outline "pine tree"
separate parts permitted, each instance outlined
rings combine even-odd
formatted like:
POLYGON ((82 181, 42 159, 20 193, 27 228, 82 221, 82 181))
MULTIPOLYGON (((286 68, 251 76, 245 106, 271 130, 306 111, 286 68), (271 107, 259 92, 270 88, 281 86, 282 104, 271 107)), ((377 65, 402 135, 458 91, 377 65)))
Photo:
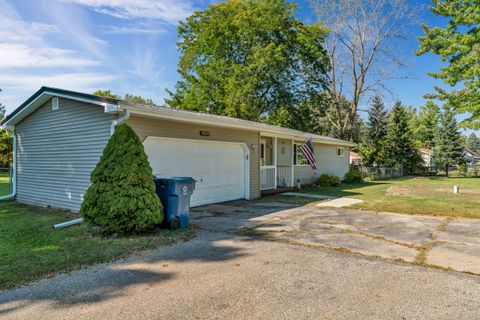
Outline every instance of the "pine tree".
POLYGON ((476 135, 473 131, 467 139, 466 143, 466 147, 474 151, 475 152, 480 153, 480 140, 476 135))
POLYGON ((418 117, 417 127, 414 129, 416 134, 416 138, 419 142, 421 146, 427 148, 431 149, 433 147, 434 143, 435 136, 438 124, 441 114, 439 107, 432 101, 428 101, 425 105, 421 107, 418 117))
POLYGON ((457 165, 464 159, 460 134, 458 131, 457 123, 451 110, 446 110, 442 115, 440 119, 439 126, 435 139, 435 145, 433 149, 433 156, 436 166, 445 166, 446 175, 448 178, 448 170, 449 166, 457 165))
POLYGON ((414 143, 413 134, 409 123, 410 117, 407 109, 402 105, 400 101, 397 101, 391 110, 389 116, 389 120, 387 133, 384 144, 384 153, 385 165, 389 167, 402 167, 408 172, 412 172, 420 163, 422 159, 414 147, 414 143))
POLYGON ((163 219, 162 207, 154 187, 152 171, 140 140, 134 131, 128 125, 124 124, 117 127, 104 150, 101 158, 91 175, 92 183, 85 195, 80 212, 86 221, 99 226, 112 233, 124 233, 148 230, 161 223, 163 219))
POLYGON ((375 164, 379 165, 383 163, 382 154, 383 143, 387 133, 388 118, 387 115, 388 113, 380 96, 376 95, 372 100, 372 103, 368 111, 368 122, 366 126, 364 138, 360 146, 360 153, 362 156, 364 164, 369 166, 375 164))

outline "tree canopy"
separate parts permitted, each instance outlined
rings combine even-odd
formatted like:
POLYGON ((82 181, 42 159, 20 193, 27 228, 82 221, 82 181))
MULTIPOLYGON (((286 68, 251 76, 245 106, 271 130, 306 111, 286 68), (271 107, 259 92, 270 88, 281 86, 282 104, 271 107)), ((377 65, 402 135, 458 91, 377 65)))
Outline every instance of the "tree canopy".
MULTIPOLYGON (((12 138, 8 135, 6 131, 2 129, 0 129, 0 167, 8 167, 11 165, 13 156, 13 145, 12 138)), ((0 121, 4 119, 6 111, 6 107, 1 102, 0 104, 0 121)), ((1 88, 0 90, 0 94, 2 92, 1 88)))
POLYGON ((418 10, 411 2, 403 0, 310 0, 311 5, 319 21, 327 26, 330 31, 325 45, 329 55, 329 84, 327 91, 334 102, 334 108, 343 109, 342 98, 346 96, 350 104, 348 109, 333 113, 329 120, 337 133, 337 137, 350 140, 354 134, 357 114, 360 102, 371 93, 385 88, 385 80, 392 77, 396 68, 404 65, 404 60, 401 56, 402 47, 397 44, 406 37, 409 25, 413 24, 418 10))
POLYGON ((112 90, 96 90, 93 94, 93 95, 105 97, 115 99, 120 99, 131 102, 136 103, 150 105, 155 105, 154 101, 152 99, 146 98, 141 97, 143 96, 138 96, 127 93, 125 94, 123 98, 120 96, 110 91, 112 90))
POLYGON ((470 115, 460 123, 464 127, 476 129, 480 129, 480 31, 479 27, 480 19, 480 7, 478 1, 452 0, 445 1, 433 0, 434 5, 429 8, 435 14, 445 18, 449 21, 444 28, 438 27, 429 27, 424 24, 423 28, 425 35, 419 38, 421 45, 418 54, 432 53, 438 55, 446 65, 438 72, 429 74, 434 77, 442 80, 452 87, 463 84, 463 88, 448 91, 440 87, 435 87, 437 93, 426 96, 446 102, 445 106, 457 113, 466 113, 470 115))
POLYGON ((310 102, 327 84, 326 74, 328 66, 328 57, 322 46, 328 30, 320 24, 306 25, 296 18, 294 13, 295 5, 284 0, 229 0, 209 6, 206 10, 195 12, 178 26, 178 35, 181 40, 177 44, 181 54, 178 68, 181 78, 176 84, 174 93, 169 91, 170 98, 165 101, 171 107, 218 114, 257 121, 261 116, 285 107, 282 112, 291 112, 291 108, 296 105, 303 107, 305 102, 310 102))

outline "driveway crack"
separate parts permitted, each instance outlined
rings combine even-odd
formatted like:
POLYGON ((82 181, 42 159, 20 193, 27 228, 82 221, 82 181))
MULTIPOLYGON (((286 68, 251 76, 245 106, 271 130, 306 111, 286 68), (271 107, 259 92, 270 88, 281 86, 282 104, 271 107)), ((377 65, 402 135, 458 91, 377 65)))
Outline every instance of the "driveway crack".
POLYGON ((430 241, 426 243, 422 246, 416 249, 419 251, 419 252, 415 258, 415 259, 414 263, 420 265, 425 265, 428 253, 432 248, 434 244, 438 242, 438 233, 445 231, 447 225, 454 219, 450 217, 446 217, 448 218, 443 219, 441 223, 437 226, 436 230, 432 232, 431 241, 430 241))

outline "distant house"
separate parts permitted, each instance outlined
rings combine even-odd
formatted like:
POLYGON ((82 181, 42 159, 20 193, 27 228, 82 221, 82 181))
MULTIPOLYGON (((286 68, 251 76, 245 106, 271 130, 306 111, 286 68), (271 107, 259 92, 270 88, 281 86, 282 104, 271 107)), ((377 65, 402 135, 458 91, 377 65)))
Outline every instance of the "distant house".
POLYGON ((423 148, 419 148, 417 149, 421 156, 425 167, 430 167, 434 165, 433 158, 433 152, 431 149, 423 148))
POLYGON ((468 168, 469 167, 480 164, 480 154, 468 148, 464 148, 463 151, 468 168))
POLYGON ((353 165, 360 165, 361 163, 362 157, 357 152, 350 150, 350 164, 353 165))

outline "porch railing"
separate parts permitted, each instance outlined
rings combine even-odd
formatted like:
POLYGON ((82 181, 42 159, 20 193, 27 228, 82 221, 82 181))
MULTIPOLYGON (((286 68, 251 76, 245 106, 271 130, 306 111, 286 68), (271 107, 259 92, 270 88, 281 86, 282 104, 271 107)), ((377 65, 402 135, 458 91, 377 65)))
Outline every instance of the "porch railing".
POLYGON ((261 190, 275 189, 276 185, 275 166, 261 166, 260 170, 261 182, 261 190))
POLYGON ((292 170, 291 166, 278 166, 277 169, 277 186, 282 187, 288 187, 292 186, 291 175, 292 170))

